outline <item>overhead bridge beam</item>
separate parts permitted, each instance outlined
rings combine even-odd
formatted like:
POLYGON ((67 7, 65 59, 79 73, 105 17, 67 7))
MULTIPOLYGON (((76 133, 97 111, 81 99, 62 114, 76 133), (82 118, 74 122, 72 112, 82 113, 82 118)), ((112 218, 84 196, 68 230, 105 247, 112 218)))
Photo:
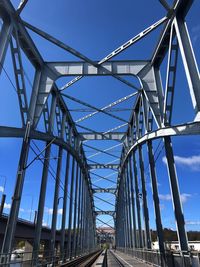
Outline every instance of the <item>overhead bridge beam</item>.
POLYGON ((113 217, 115 217, 115 213, 117 212, 113 211, 105 211, 101 210, 99 211, 95 211, 96 215, 96 216, 103 215, 109 215, 113 217))
POLYGON ((83 140, 116 140, 121 141, 123 138, 125 134, 124 132, 118 132, 106 133, 106 134, 102 132, 97 132, 99 133, 80 133, 80 137, 81 136, 83 140))
POLYGON ((115 194, 116 190, 116 188, 103 188, 97 187, 99 188, 94 188, 92 189, 93 193, 110 193, 115 194))
POLYGON ((119 168, 119 164, 90 164, 88 165, 90 169, 114 169, 115 170, 119 168))
MULTIPOLYGON (((198 135, 199 133, 200 126, 200 122, 196 121, 196 122, 187 123, 174 126, 167 126, 166 128, 162 128, 150 133, 145 134, 142 138, 140 138, 138 142, 134 144, 136 145, 145 143, 148 140, 152 140, 160 138, 167 136, 171 136, 192 135, 198 135)), ((25 133, 25 129, 23 128, 12 127, 6 126, 0 126, 0 137, 8 137, 19 138, 23 138, 25 133)), ((54 137, 53 135, 47 134, 39 131, 31 130, 30 134, 30 138, 33 139, 47 141, 51 141, 54 137)), ((53 143, 57 145, 60 145, 64 147, 68 147, 69 145, 65 142, 59 138, 56 138, 54 142, 53 143)), ((104 166, 112 165, 119 166, 118 164, 101 164, 104 166)))

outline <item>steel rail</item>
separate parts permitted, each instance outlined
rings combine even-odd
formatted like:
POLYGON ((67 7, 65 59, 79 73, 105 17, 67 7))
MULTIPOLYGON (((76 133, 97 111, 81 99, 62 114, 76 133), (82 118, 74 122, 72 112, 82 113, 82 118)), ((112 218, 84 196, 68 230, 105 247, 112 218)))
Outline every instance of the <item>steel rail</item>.
POLYGON ((88 267, 92 265, 102 252, 102 250, 98 250, 96 251, 83 256, 79 257, 68 262, 60 265, 58 266, 69 267, 75 267, 79 266, 79 267, 83 266, 88 267))

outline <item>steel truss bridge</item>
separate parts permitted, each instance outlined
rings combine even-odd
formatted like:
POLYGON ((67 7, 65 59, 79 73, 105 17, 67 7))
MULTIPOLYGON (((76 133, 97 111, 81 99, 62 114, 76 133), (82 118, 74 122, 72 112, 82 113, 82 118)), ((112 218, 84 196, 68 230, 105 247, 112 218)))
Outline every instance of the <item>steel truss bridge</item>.
MULTIPOLYGON (((17 93, 21 117, 21 128, 0 125, 0 138, 19 138, 23 139, 16 175, 16 183, 14 188, 10 212, 6 221, 5 231, 2 235, 1 247, 1 266, 8 266, 13 249, 15 237, 19 236, 18 231, 20 205, 27 169, 39 159, 43 166, 37 213, 33 226, 24 223, 24 228, 32 229, 32 246, 31 261, 32 266, 39 266, 39 259, 42 237, 44 229, 43 224, 48 177, 53 172, 50 165, 52 145, 58 148, 56 161, 55 184, 53 200, 52 223, 45 240, 45 254, 53 263, 55 259, 55 249, 60 262, 64 262, 85 253, 89 253, 96 249, 96 217, 103 214, 111 215, 114 219, 116 249, 151 261, 156 260, 151 257, 151 241, 144 161, 144 150, 149 161, 153 200, 156 222, 156 229, 159 245, 158 266, 172 266, 166 260, 158 190, 156 169, 153 144, 158 138, 163 145, 166 157, 171 194, 177 226, 177 233, 181 251, 187 253, 189 249, 184 217, 179 189, 171 137, 187 135, 200 135, 200 83, 198 67, 185 20, 188 12, 193 4, 193 0, 176 0, 171 7, 166 0, 159 0, 167 15, 123 44, 100 61, 93 61, 65 43, 23 20, 20 15, 28 1, 22 0, 18 8, 14 8, 10 0, 0 0, 0 15, 2 24, 0 35, 0 72, 5 73, 4 62, 7 53, 11 53, 15 80, 14 86, 17 93), (110 76, 133 89, 133 93, 102 108, 98 108, 68 95, 65 90, 86 76, 106 76, 110 76), (195 115, 193 121, 177 125, 172 125, 174 90, 176 77, 179 73, 177 62, 178 52, 181 56, 195 115), (163 28, 153 54, 148 59, 112 61, 113 58, 153 32, 158 27, 163 28), (117 141, 121 150, 121 155, 119 163, 99 163, 86 157, 84 148, 95 149, 87 144, 91 140, 117 141), (80 61, 45 62, 31 37, 30 31, 35 33, 67 52, 77 57, 80 61), (120 120, 124 124, 104 132, 96 131, 79 124, 86 119, 95 116, 98 112, 114 119, 120 120), (91 180, 91 172, 97 169, 111 169, 118 173, 116 186, 108 188, 93 186, 91 180), (115 197, 115 209, 110 211, 95 208, 94 200, 96 193, 112 193, 115 197), (113 107, 135 96, 135 100, 129 122, 111 112, 113 107), (22 51, 34 68, 35 73, 31 91, 30 101, 27 100, 25 76, 25 70, 22 58, 22 51), (72 118, 71 113, 66 104, 66 98, 76 102, 93 111, 75 122, 72 118), (61 229, 58 234, 57 226, 58 203, 61 199, 59 191, 63 187, 61 229), (163 89, 163 82, 160 72, 160 68, 166 55, 167 57, 166 85, 163 89), (59 77, 76 76, 60 89, 56 82, 59 77), (128 74, 138 79, 140 86, 139 88, 124 78, 128 74), (65 179, 61 186, 61 165, 65 166, 65 179), (36 150, 34 143, 39 140, 43 143, 43 149, 36 150), (37 130, 39 122, 43 124, 44 131, 37 130), (30 150, 35 156, 29 160, 30 150), (66 162, 63 164, 63 156, 66 152, 66 162), (137 165, 136 154, 140 158, 137 165), (68 226, 66 230, 66 220, 68 220, 68 226), (141 182, 141 191, 138 189, 141 182), (122 131, 123 126, 126 130, 122 131)), ((112 154, 110 151, 96 148, 95 153, 112 154)), ((192 266, 184 260, 180 266, 192 266)), ((180 253, 180 258, 184 258, 185 253, 180 253)), ((110 179, 99 175, 100 179, 110 179)))

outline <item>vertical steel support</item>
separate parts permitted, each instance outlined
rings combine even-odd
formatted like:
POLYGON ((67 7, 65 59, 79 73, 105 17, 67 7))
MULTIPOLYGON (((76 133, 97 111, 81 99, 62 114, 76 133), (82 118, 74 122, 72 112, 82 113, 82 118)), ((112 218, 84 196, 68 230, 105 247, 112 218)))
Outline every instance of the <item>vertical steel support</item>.
POLYGON ((24 73, 21 55, 20 46, 19 42, 18 37, 17 31, 15 29, 15 43, 11 37, 10 43, 11 51, 13 66, 15 77, 17 92, 20 109, 21 116, 23 128, 25 125, 27 120, 28 104, 26 92, 26 88, 25 84, 24 73))
POLYGON ((180 244, 180 247, 182 251, 188 251, 188 241, 186 232, 185 227, 185 223, 181 202, 179 188, 174 159, 174 156, 172 147, 171 138, 169 137, 165 137, 164 140, 165 149, 167 162, 169 176, 170 182, 171 191, 173 204, 177 227, 177 231, 180 244))
POLYGON ((141 247, 142 249, 143 245, 142 231, 141 220, 140 203, 139 190, 138 181, 137 166, 136 161, 135 154, 133 151, 133 158, 134 174, 135 185, 136 199, 137 216, 138 226, 138 235, 139 241, 138 245, 140 249, 141 247))
POLYGON ((85 225, 84 240, 83 240, 85 244, 85 252, 88 252, 88 224, 89 220, 88 215, 88 191, 87 182, 86 184, 86 191, 85 206, 85 215, 84 217, 85 225))
MULTIPOLYGON (((56 229, 57 220, 58 210, 59 193, 60 181, 61 168, 62 164, 63 152, 63 148, 61 147, 59 147, 58 156, 57 166, 56 177, 55 187, 54 196, 53 211, 51 228, 50 249, 50 255, 54 258, 55 243, 56 229)), ((61 136, 60 136, 63 140, 64 135, 65 127, 66 114, 64 114, 62 119, 61 136)))
POLYGON ((161 253, 161 254, 163 258, 165 253, 164 244, 163 229, 162 224, 160 210, 159 201, 157 181, 156 169, 154 157, 152 142, 150 139, 147 143, 149 159, 149 163, 151 176, 152 190, 153 194, 154 206, 156 220, 156 224, 158 237, 159 245, 159 249, 161 253))
POLYGON ((80 243, 79 241, 80 252, 82 255, 83 251, 83 244, 84 228, 84 220, 85 204, 85 200, 84 202, 85 198, 85 178, 83 175, 82 180, 82 189, 81 204, 81 217, 80 221, 81 219, 80 226, 80 243))
POLYGON ((144 215, 145 231, 145 246, 149 249, 151 249, 151 239, 150 235, 149 220, 149 216, 147 200, 146 184, 145 180, 144 165, 142 151, 142 147, 140 146, 138 146, 139 158, 140 171, 141 177, 142 186, 142 190, 143 208, 144 215))
MULTIPOLYGON (((7 224, 2 247, 2 253, 8 254, 7 253, 12 253, 12 247, 15 231, 20 205, 24 182, 28 155, 30 146, 29 133, 30 135, 31 125, 36 103, 32 103, 32 107, 29 111, 28 117, 25 134, 22 145, 19 162, 18 164, 18 168, 15 187, 14 194, 12 198, 12 201, 10 213, 7 224)), ((36 70, 33 87, 32 93, 38 90, 41 76, 41 72, 40 70, 36 70)), ((4 258, 3 261, 4 263, 4 258)))
POLYGON ((120 201, 119 199, 120 209, 119 213, 120 215, 121 227, 119 228, 123 229, 121 231, 121 247, 126 247, 126 242, 125 227, 125 213, 124 215, 125 209, 123 208, 124 206, 123 191, 123 182, 121 177, 120 185, 120 189, 119 187, 120 193, 120 201))
POLYGON ((133 232, 132 221, 131 206, 131 201, 130 194, 131 196, 130 187, 130 175, 128 169, 128 163, 127 161, 126 172, 126 181, 127 193, 128 209, 129 217, 129 221, 130 237, 130 246, 132 249, 133 245, 133 232))
POLYGON ((79 176, 80 169, 77 162, 76 175, 75 186, 74 207, 74 211, 73 228, 73 256, 76 257, 76 246, 77 230, 77 202, 79 187, 79 178, 78 180, 79 176))
POLYGON ((80 168, 79 180, 78 185, 79 183, 78 198, 78 209, 77 226, 77 235, 76 239, 75 246, 74 250, 76 254, 75 255, 75 256, 79 255, 80 251, 80 235, 81 219, 81 204, 82 188, 83 181, 82 176, 82 172, 80 168))
POLYGON ((125 230, 126 236, 126 241, 127 239, 126 245, 126 249, 130 247, 130 240, 129 225, 128 207, 127 198, 127 194, 126 179, 126 165, 124 168, 123 183, 124 191, 123 189, 124 202, 124 206, 126 222, 126 232, 125 230))
POLYGON ((133 247, 136 248, 137 246, 137 240, 136 227, 136 223, 135 206, 135 197, 134 195, 135 191, 133 185, 133 178, 132 165, 132 161, 130 156, 128 160, 130 179, 130 185, 131 201, 132 212, 133 224, 133 247))
POLYGON ((85 242, 84 242, 86 239, 85 233, 86 229, 85 231, 86 227, 86 220, 85 222, 86 216, 86 183, 84 178, 84 189, 83 204, 82 219, 82 236, 81 245, 82 253, 86 252, 85 251, 85 242))
MULTIPOLYGON (((20 157, 19 161, 17 174, 15 188, 14 193, 12 199, 11 209, 9 215, 5 233, 2 248, 2 253, 3 253, 7 254, 12 252, 13 241, 18 217, 21 199, 23 188, 25 176, 25 172, 26 168, 28 155, 30 144, 29 134, 30 134, 31 123, 28 120, 27 124, 25 134, 22 145, 20 157)), ((3 258, 1 259, 1 263, 7 263, 9 260, 10 256, 7 257, 9 258, 3 258)))
POLYGON ((70 193, 70 197, 69 210, 68 227, 68 233, 67 237, 68 235, 67 250, 67 256, 70 260, 72 256, 72 248, 71 239, 72 218, 73 203, 74 187, 74 175, 75 163, 75 159, 73 156, 72 165, 71 178, 70 193))
POLYGON ((5 58, 8 47, 11 37, 11 35, 13 30, 13 26, 12 22, 8 21, 8 18, 5 18, 5 19, 2 26, 0 34, 0 75, 2 70, 5 58))
POLYGON ((124 227, 125 243, 125 251, 129 245, 129 240, 128 229, 128 225, 127 210, 126 195, 125 180, 125 171, 123 168, 122 176, 121 180, 122 178, 123 190, 123 204, 124 220, 124 227))
POLYGON ((0 218, 2 216, 5 203, 6 198, 6 194, 2 194, 0 208, 0 218))
POLYGON ((200 77, 197 63, 195 57, 190 38, 186 24, 186 23, 183 18, 178 17, 177 20, 175 17, 174 22, 175 28, 178 41, 180 50, 187 79, 190 91, 190 93, 194 109, 198 112, 200 111, 200 77))
POLYGON ((65 251, 65 247, 66 231, 66 223, 67 205, 67 198, 68 190, 69 174, 70 158, 70 154, 71 153, 67 152, 66 166, 65 177, 64 187, 63 200, 63 212, 62 217, 61 234, 60 250, 61 252, 61 260, 64 261, 66 255, 65 251))
MULTIPOLYGON (((40 247, 40 243, 41 235, 42 225, 44 210, 46 194, 47 182, 48 178, 49 166, 50 156, 51 150, 51 146, 50 142, 47 142, 46 147, 44 159, 44 163, 42 177, 41 183, 39 201, 38 206, 37 223, 36 221, 35 235, 33 247, 33 264, 37 266, 38 260, 38 255, 40 247)), ((53 128, 55 112, 56 104, 56 96, 52 94, 52 99, 50 115, 49 122, 49 132, 51 133, 53 128)))

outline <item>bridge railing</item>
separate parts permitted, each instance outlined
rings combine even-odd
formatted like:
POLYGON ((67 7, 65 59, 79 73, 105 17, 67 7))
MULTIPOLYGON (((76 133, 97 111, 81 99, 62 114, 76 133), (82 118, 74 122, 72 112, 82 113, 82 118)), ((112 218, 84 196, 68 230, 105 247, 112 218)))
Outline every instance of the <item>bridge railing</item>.
MULTIPOLYGON (((40 266, 55 266, 59 265, 63 263, 70 262, 70 259, 67 257, 68 251, 64 251, 64 255, 59 252, 61 251, 55 251, 54 256, 53 253, 52 255, 50 250, 42 250, 38 252, 39 258, 38 256, 37 263, 33 259, 33 251, 21 251, 15 250, 11 253, 7 254, 0 254, 0 266, 13 267, 29 267, 36 266, 35 263, 39 267, 40 266)), ((97 251, 100 248, 96 248, 93 250, 87 251, 80 253, 77 251, 76 255, 78 256, 74 257, 73 255, 72 259, 78 258, 97 251)))
POLYGON ((180 251, 179 252, 173 251, 166 251, 164 255, 159 252, 160 251, 152 250, 141 249, 123 248, 117 248, 118 251, 122 252, 138 259, 154 265, 154 266, 171 267, 200 267, 200 253, 196 252, 180 251))

